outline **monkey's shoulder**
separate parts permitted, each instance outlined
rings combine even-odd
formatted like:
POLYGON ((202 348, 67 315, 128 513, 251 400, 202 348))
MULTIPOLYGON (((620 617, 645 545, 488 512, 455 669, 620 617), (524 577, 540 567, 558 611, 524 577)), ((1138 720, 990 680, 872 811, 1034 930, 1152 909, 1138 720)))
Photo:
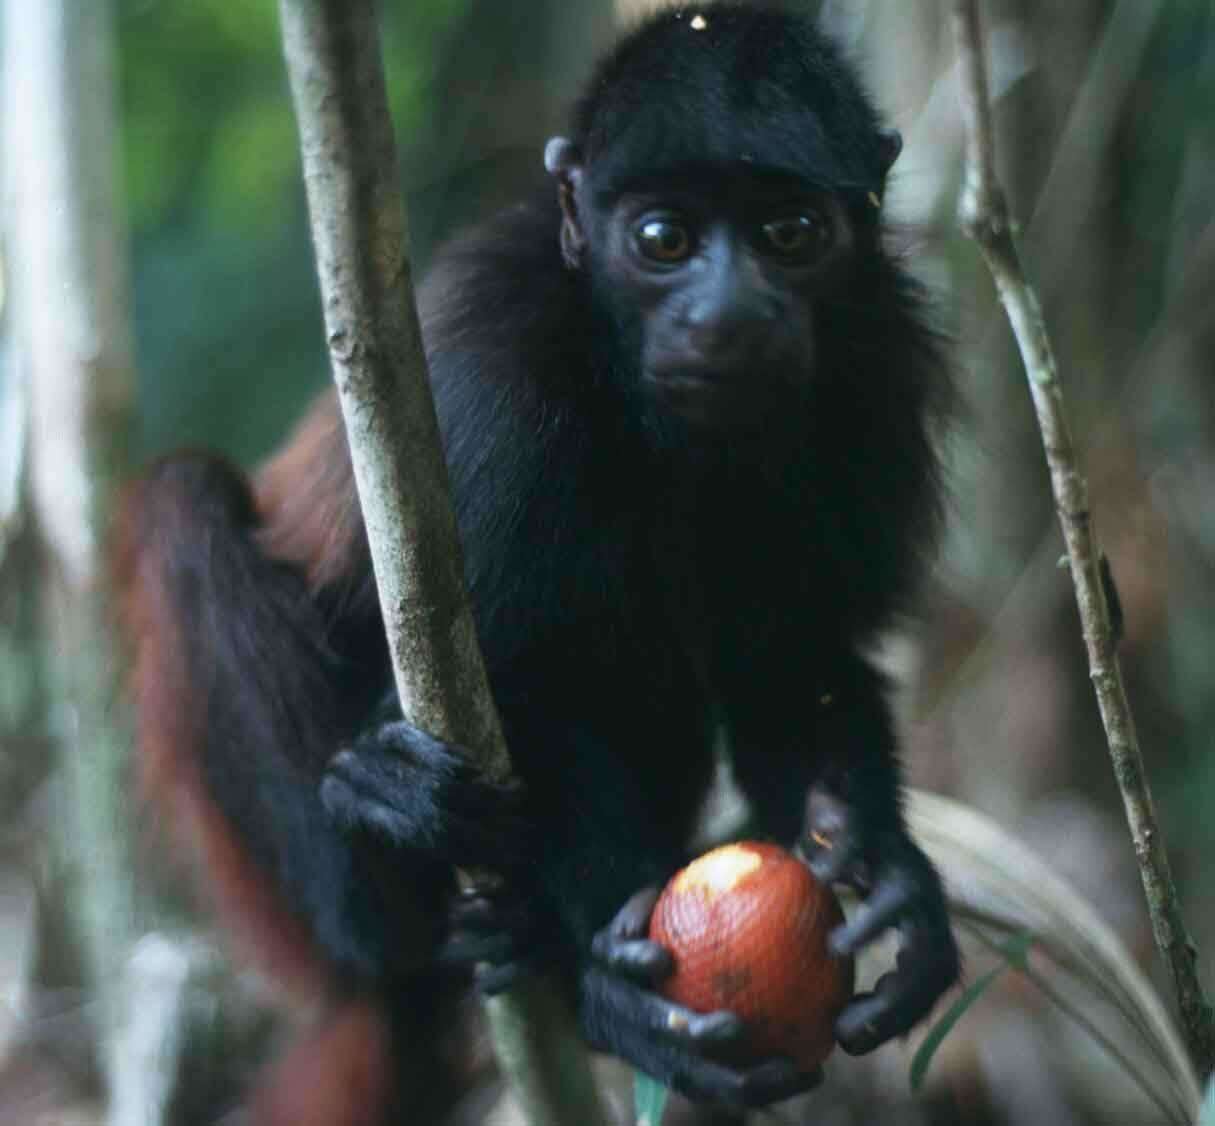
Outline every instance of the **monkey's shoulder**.
POLYGON ((551 351, 559 348, 571 329, 570 319, 588 315, 583 279, 563 266, 558 238, 560 212, 548 186, 461 233, 441 248, 418 293, 423 330, 432 361, 444 366, 452 357, 475 352, 489 363, 501 364, 505 359, 534 350, 551 351))

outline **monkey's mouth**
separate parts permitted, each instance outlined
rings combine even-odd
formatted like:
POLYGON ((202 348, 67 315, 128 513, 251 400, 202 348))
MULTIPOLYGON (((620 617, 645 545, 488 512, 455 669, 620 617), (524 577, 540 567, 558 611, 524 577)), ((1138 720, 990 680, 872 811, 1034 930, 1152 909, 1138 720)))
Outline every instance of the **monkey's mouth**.
POLYGON ((676 415, 691 423, 706 425, 734 425, 755 418, 759 404, 755 395, 746 393, 747 389, 736 370, 680 367, 647 371, 643 379, 643 388, 663 411, 676 415))

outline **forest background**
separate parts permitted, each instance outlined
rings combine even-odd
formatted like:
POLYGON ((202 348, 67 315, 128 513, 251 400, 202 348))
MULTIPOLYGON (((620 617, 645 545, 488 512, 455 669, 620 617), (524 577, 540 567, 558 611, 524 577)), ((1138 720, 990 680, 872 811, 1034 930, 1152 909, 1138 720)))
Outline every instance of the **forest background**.
MULTIPOLYGON (((1215 854, 1215 674, 1215 6, 1207 0, 997 0, 986 5, 1002 177, 1060 360, 1100 535, 1125 608, 1124 667, 1151 778, 1206 982, 1215 968, 1215 897, 1206 858, 1215 854)), ((935 293, 940 321, 956 338, 964 408, 947 444, 952 488, 948 534, 916 619, 885 648, 885 658, 907 687, 899 698, 914 783, 955 795, 991 815, 1074 883, 1153 975, 1157 966, 1134 863, 1099 724, 1037 434, 1015 349, 981 262, 956 227, 962 139, 946 5, 925 0, 812 3, 859 57, 879 103, 906 137, 890 200, 910 262, 935 293)), ((127 459, 133 465, 176 445, 211 445, 246 463, 265 455, 328 377, 297 152, 274 6, 267 0, 121 0, 115 6, 121 217, 128 231, 137 394, 127 459)), ((540 154, 592 57, 610 39, 616 13, 606 0, 389 0, 384 6, 384 55, 401 153, 415 262, 422 268, 444 236, 510 198, 540 174, 540 154)), ((64 737, 42 651, 22 632, 36 611, 37 549, 21 530, 3 541, 0 577, 0 1123, 7 1113, 91 1113, 99 1068, 77 956, 55 922, 57 893, 44 855, 57 830, 52 747, 64 737)), ((1010 978, 950 1039, 925 1098, 908 1099, 905 1060, 893 1053, 815 1096, 821 1121, 862 1121, 880 1105, 883 1121, 1004 1123, 1143 1122, 1111 1063, 1050 1006, 1010 978)), ((180 1121, 216 1122, 243 1077, 217 1062, 180 1121)), ((255 993, 225 979, 216 989, 251 997, 225 1036, 275 1036, 255 993)), ((142 842, 131 862, 140 882, 172 892, 142 842)), ((16 353, 1 322, 0 395, 11 386, 16 353)))

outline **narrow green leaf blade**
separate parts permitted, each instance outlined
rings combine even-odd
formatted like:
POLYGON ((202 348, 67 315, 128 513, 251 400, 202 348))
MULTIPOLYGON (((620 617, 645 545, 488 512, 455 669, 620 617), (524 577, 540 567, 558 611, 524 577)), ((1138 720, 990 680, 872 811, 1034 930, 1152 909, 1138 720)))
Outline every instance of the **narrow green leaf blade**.
POLYGON ((1022 970, 1028 969, 1028 954, 1034 943, 1034 936, 1026 931, 1018 934, 1010 936, 1002 942, 997 944, 996 948, 1008 964, 1022 970))
POLYGON ((965 1012, 980 998, 997 978, 1007 969, 1006 965, 990 970, 970 985, 953 1003, 937 1021, 921 1043, 913 1058, 909 1074, 912 1091, 918 1091, 922 1085, 925 1075, 933 1057, 945 1038, 965 1012))
POLYGON ((660 1126, 669 1094, 668 1089, 660 1082, 637 1070, 634 1079, 634 1102, 636 1126, 660 1126))
POLYGON ((1033 935, 1022 933, 1011 937, 998 945, 997 950, 1006 963, 987 972, 971 984, 940 1017, 920 1045, 913 1058, 909 1074, 910 1084, 913 1092, 920 1089, 932 1059, 945 1038, 969 1008, 974 1005, 1009 966, 1026 969, 1028 952, 1033 945, 1033 935))

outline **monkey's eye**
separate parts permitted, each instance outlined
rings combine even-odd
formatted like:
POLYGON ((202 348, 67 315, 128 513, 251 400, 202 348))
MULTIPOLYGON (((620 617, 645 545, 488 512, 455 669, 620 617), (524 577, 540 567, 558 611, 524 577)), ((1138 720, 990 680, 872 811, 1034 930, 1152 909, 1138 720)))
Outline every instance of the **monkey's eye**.
POLYGON ((781 217, 765 224, 761 230, 768 249, 782 258, 803 261, 815 258, 829 248, 833 239, 833 233, 829 222, 823 216, 813 213, 781 217))
POLYGON ((635 242, 638 250, 646 258, 658 263, 671 264, 682 262, 690 256, 692 249, 692 237, 687 227, 677 220, 666 218, 657 218, 644 221, 635 231, 635 242))

